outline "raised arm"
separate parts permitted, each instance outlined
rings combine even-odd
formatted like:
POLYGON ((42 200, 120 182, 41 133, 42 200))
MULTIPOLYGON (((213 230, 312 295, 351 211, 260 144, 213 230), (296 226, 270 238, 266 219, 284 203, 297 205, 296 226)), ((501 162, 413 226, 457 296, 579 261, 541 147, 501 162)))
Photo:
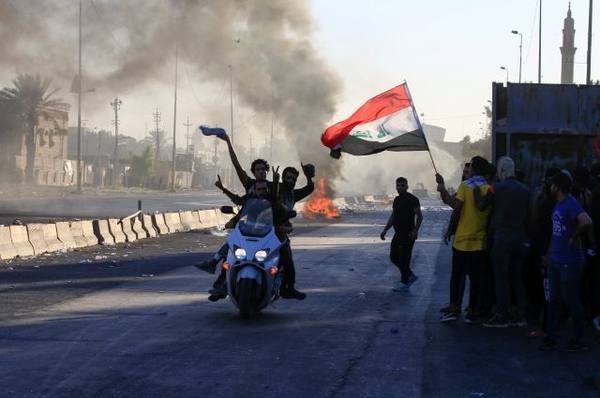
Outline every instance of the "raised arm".
POLYGON ((230 157, 232 163, 240 181, 245 188, 250 184, 250 178, 240 164, 231 142, 231 140, 228 134, 224 134, 218 137, 225 141, 228 147, 228 150, 230 157))
POLYGON ((437 190, 440 194, 440 197, 443 203, 453 208, 453 210, 456 204, 454 198, 450 195, 445 186, 445 182, 443 177, 441 174, 437 173, 435 176, 436 181, 437 185, 437 190))
POLYGON ((297 202, 305 198, 311 194, 314 190, 314 184, 313 179, 315 175, 315 167, 311 164, 306 164, 301 163, 302 169, 307 180, 307 183, 304 187, 294 190, 294 201, 297 202))
POLYGON ((234 193, 223 186, 220 175, 217 175, 218 179, 215 183, 215 186, 221 190, 226 196, 228 196, 233 203, 240 206, 244 204, 244 198, 234 193))

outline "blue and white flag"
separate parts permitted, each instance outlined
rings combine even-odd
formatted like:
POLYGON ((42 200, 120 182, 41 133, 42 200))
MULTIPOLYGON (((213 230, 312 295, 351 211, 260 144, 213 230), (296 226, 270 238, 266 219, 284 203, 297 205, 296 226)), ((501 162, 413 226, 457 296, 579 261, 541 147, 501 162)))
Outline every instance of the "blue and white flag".
POLYGON ((225 129, 216 127, 209 127, 201 125, 200 127, 199 125, 199 129, 202 134, 206 136, 214 135, 220 137, 224 136, 226 133, 225 129))

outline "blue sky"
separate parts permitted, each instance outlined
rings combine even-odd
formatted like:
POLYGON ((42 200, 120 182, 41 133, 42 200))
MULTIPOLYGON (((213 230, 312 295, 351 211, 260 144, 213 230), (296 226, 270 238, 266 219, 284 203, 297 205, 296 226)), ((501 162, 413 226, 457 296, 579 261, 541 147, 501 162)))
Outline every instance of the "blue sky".
MULTIPOLYGON (((508 68, 510 82, 518 81, 519 57, 519 36, 510 33, 513 29, 523 33, 523 55, 522 80, 538 82, 538 34, 539 0, 457 0, 453 1, 431 0, 412 1, 392 0, 309 0, 316 27, 314 42, 324 58, 341 77, 344 85, 334 120, 345 118, 367 99, 405 80, 408 82, 418 112, 423 114, 424 122, 447 128, 447 140, 457 141, 466 134, 479 136, 484 106, 491 97, 491 81, 506 81, 506 72, 500 66, 508 68)), ((542 0, 542 83, 558 83, 560 79, 560 47, 562 43, 562 29, 569 2, 562 0, 542 0)), ((588 9, 589 0, 573 0, 571 6, 576 32, 575 83, 584 83, 586 72, 588 9)), ((600 80, 600 25, 600 5, 596 5, 594 12, 592 78, 600 80)))

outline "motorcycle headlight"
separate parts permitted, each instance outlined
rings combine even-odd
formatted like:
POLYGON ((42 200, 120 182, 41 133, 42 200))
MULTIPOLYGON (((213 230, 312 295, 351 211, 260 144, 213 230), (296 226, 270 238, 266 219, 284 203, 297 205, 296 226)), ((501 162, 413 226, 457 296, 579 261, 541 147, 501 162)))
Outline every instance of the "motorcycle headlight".
POLYGON ((246 250, 242 248, 236 248, 234 251, 234 255, 237 260, 244 260, 246 257, 246 250))
POLYGON ((255 257, 256 261, 260 262, 264 262, 268 255, 268 251, 263 249, 264 250, 260 250, 255 253, 255 257))

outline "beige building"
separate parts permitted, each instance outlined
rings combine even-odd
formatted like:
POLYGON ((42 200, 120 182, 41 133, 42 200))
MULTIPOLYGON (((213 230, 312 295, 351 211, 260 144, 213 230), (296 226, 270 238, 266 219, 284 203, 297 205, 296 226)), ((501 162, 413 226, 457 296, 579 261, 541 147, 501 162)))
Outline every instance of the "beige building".
MULTIPOLYGON (((67 137, 68 109, 48 109, 40 113, 36 130, 35 144, 36 148, 36 154, 34 164, 34 176, 37 183, 43 185, 71 185, 74 181, 74 171, 72 163, 67 158, 67 137)), ((26 159, 27 155, 26 134, 24 133, 18 135, 13 148, 15 174, 25 176, 26 159)))

